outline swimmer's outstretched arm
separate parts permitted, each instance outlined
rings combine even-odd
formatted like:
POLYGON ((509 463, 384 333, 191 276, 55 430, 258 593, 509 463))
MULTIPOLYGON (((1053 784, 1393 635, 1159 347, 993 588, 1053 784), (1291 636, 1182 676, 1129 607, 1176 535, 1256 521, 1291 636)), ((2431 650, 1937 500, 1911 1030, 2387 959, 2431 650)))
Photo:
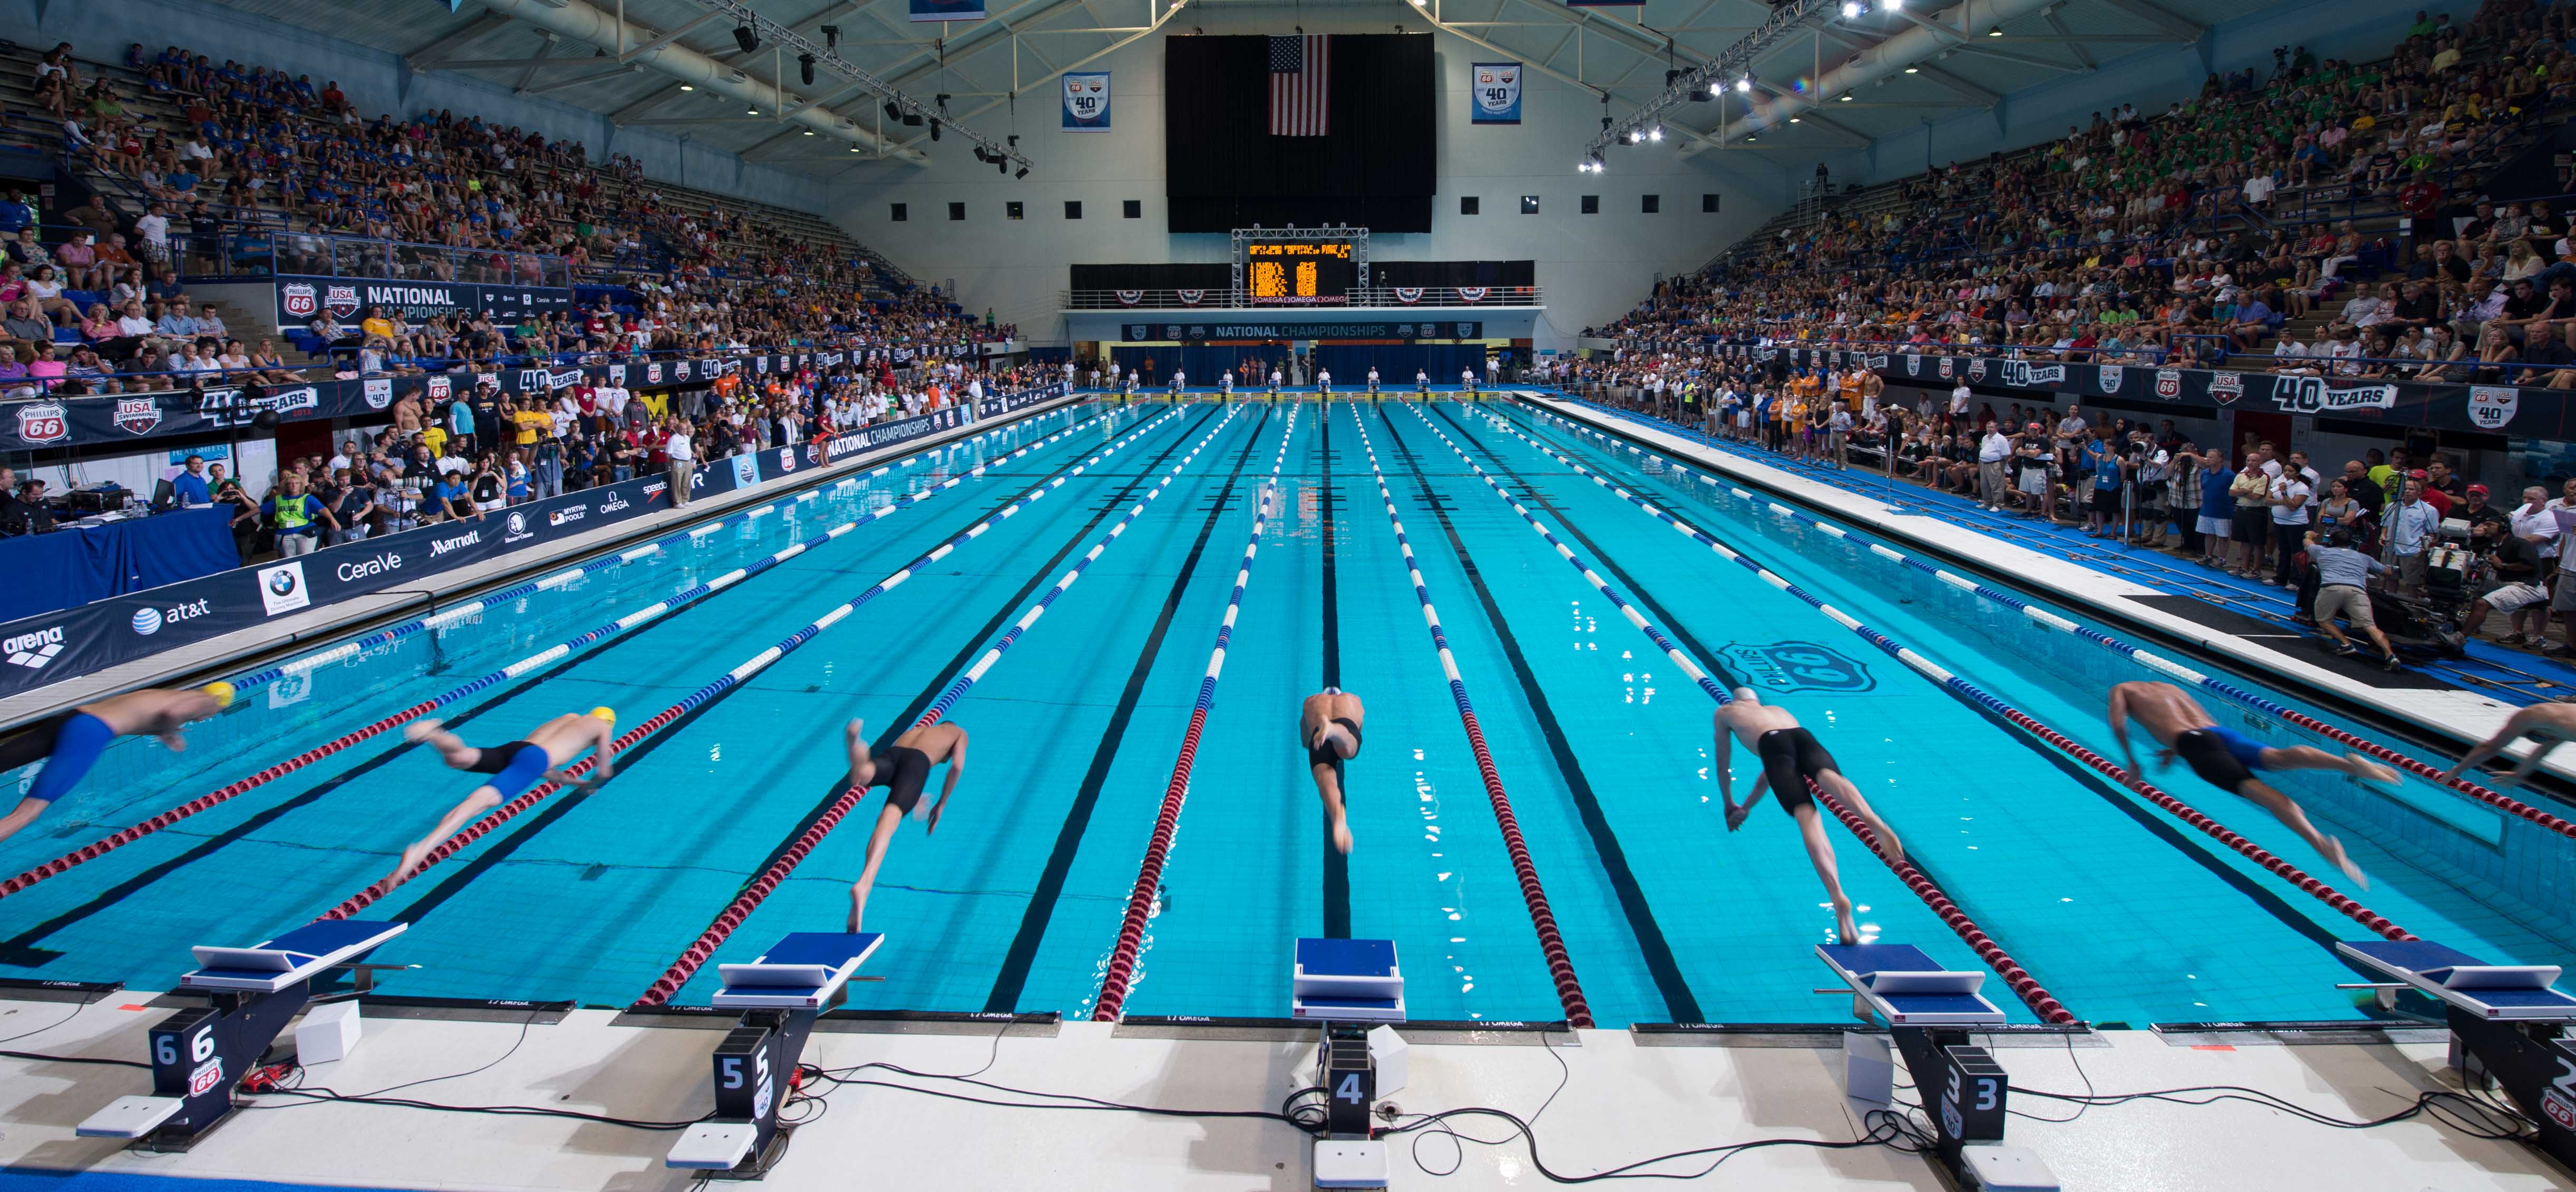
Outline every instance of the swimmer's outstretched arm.
MULTIPOLYGON (((2441 776, 2446 783, 2479 766, 2502 753, 2526 733, 2527 727, 2523 717, 2518 712, 2494 735, 2478 744, 2456 765, 2441 776)), ((2555 742, 2542 738, 2535 741, 2534 759, 2544 755, 2555 742)), ((2527 775, 2528 769, 2520 773, 2527 775)))
POLYGON ((1714 771, 1726 809, 1733 810, 1731 765, 1732 733, 1721 718, 1716 725, 1714 751, 1714 771))
POLYGON ((2121 749, 2128 773, 2134 780, 2143 774, 2135 755, 2127 730, 2127 700, 2124 685, 2115 685, 2110 692, 2107 715, 2110 731, 2121 749))
POLYGON ((1758 775, 1748 793, 1747 799, 1741 804, 1729 803, 1725 814, 1729 831, 1737 830, 1750 815, 1754 807, 1769 789, 1767 771, 1758 775))
POLYGON ((4 817, 0 817, 0 840, 5 840, 35 821, 51 804, 47 801, 30 797, 21 799, 18 805, 4 817))
POLYGON ((606 780, 614 775, 614 761, 617 752, 615 722, 586 716, 585 720, 593 736, 596 761, 591 777, 594 782, 606 780))

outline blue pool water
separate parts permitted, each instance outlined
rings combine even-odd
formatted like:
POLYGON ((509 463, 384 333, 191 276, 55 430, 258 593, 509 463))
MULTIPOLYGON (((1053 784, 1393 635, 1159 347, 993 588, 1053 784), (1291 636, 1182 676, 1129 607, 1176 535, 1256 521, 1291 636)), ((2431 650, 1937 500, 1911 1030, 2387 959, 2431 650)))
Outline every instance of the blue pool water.
MULTIPOLYGON (((1258 494, 1281 450, 1279 506, 1251 572, 1126 1010, 1133 1015, 1284 1015, 1291 940, 1330 932, 1397 940, 1416 1019, 1555 1020, 1564 1012, 1362 444, 1373 447, 1583 992, 1598 1022, 1831 1021, 1843 1006, 1810 993, 1833 921, 1790 819, 1768 803, 1729 834, 1711 770, 1710 700, 1452 451, 1453 442, 1697 661, 1800 713, 1947 893, 2078 1017, 2102 1023, 2363 1017, 2331 942, 2368 933, 2324 903, 1999 722, 1522 439, 1527 435, 1640 494, 2040 721, 2113 758, 2099 693, 2143 667, 2064 633, 1516 403, 1430 403, 1077 407, 1032 419, 575 580, 252 691, 178 752, 122 741, 79 792, 0 850, 0 876, 17 872, 659 599, 957 476, 966 478, 708 598, 460 700, 444 713, 471 742, 503 742, 556 713, 607 704, 638 724, 1035 487, 1046 494, 645 742, 594 793, 558 793, 367 911, 413 924, 379 959, 416 964, 387 993, 631 1003, 838 791, 846 720, 879 737, 918 715, 1174 468, 1180 472, 947 715, 973 733, 969 771, 935 836, 902 828, 868 908, 886 941, 851 1000, 859 1009, 1089 1011, 1231 595, 1258 494), (1349 765, 1354 852, 1332 855, 1294 729, 1300 697, 1330 684, 1367 700, 1366 749, 1349 765), (1116 441, 1117 451, 1059 487, 1041 486, 1116 441)), ((0 976, 165 984, 187 967, 187 944, 252 942, 315 916, 367 885, 472 782, 386 733, 0 901, 0 976)), ((2396 792, 2296 774, 2282 780, 2375 880, 2361 900, 2414 933, 2501 961, 2576 963, 2576 843, 2415 779, 2396 792)), ((746 960, 779 934, 838 924, 874 812, 864 803, 735 932, 715 961, 746 960)), ((1829 828, 1866 932, 1975 968, 1975 954, 1853 837, 1829 828)), ((2173 770, 2157 777, 2172 792, 2312 874, 2341 877, 2262 811, 2173 770)), ((2298 729, 2213 703, 2219 717, 2275 744, 2312 744, 2298 729)), ((704 1004, 712 962, 673 1001, 704 1004)), ((2032 1016, 1995 981, 1987 989, 2022 1021, 2032 1016)))

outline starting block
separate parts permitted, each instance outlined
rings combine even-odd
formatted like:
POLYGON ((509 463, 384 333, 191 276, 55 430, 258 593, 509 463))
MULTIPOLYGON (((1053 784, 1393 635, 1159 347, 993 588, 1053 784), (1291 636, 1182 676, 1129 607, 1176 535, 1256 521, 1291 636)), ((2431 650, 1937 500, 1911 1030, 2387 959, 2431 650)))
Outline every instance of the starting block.
POLYGON ((2451 1035, 2450 1062, 2466 1082, 2497 1084, 2536 1127, 2539 1146, 2562 1164, 2576 1169, 2576 1049, 2566 1030, 2576 1019, 2576 998, 2555 988, 2560 966, 2493 965, 2437 942, 2375 940, 2338 942, 2338 953, 2392 979, 2387 983, 2344 987, 2375 989, 2382 1007, 2393 1008, 2395 993, 2410 988, 2443 1003, 2451 1035))
POLYGON ((406 930, 406 923, 325 919, 248 948, 200 946, 191 949, 200 968, 181 977, 177 991, 207 994, 208 1005, 178 1010, 147 1030, 154 1094, 121 1098, 76 1127, 78 1136, 128 1138, 138 1150, 182 1151, 233 1114, 233 1092, 264 1060, 277 1035, 312 1001, 312 981, 333 970, 354 967, 369 952, 406 930))
POLYGON ((1403 982, 1393 941, 1316 938, 1301 938, 1296 942, 1291 1007, 1293 1018, 1312 1020, 1404 1022, 1403 982))
POLYGON ((1392 1089, 1404 1084, 1405 1046, 1390 1027, 1365 1024, 1405 1021, 1402 980, 1393 941, 1301 937, 1295 944, 1291 1003, 1292 1017, 1324 1022, 1316 1082, 1325 1092, 1325 1136, 1315 1142, 1311 1154, 1313 1185, 1319 1188, 1385 1188, 1390 1170, 1385 1144, 1373 1137, 1370 1115, 1378 1096, 1381 1062, 1388 1064, 1392 1089))
MULTIPOLYGON (((1899 944, 1817 945, 1816 953, 1853 996, 1855 1012, 1883 1020, 1923 1099, 1937 1139, 1932 1154, 1952 1186, 1965 1189, 2055 1189, 2058 1184, 2035 1154, 2003 1145, 2008 1075, 1984 1048, 1971 1045, 1968 1027, 2003 1024, 2006 1014, 1980 992, 1985 972, 1945 970, 1919 947, 1899 944)), ((1847 1090, 1860 1097, 1883 1096, 1891 1077, 1883 1053, 1847 1047, 1847 1090)))
POLYGON ((715 1008, 744 1010, 740 1023, 727 1034, 713 1054, 715 1116, 688 1129, 666 1156, 666 1168, 692 1169, 709 1178, 759 1179, 777 1157, 782 1132, 777 1113, 791 1090, 802 1051, 819 1014, 844 1002, 847 985, 863 962, 881 944, 882 933, 790 933, 751 963, 719 965, 723 988, 711 999, 715 1008))

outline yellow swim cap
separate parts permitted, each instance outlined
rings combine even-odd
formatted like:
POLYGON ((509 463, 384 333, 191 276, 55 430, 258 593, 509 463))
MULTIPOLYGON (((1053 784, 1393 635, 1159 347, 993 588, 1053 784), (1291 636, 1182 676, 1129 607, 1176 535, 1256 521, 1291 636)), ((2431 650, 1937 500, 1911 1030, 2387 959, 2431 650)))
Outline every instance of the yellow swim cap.
POLYGON ((213 698, 218 704, 219 708, 229 706, 235 699, 236 691, 233 685, 227 682, 217 681, 201 688, 202 692, 213 698))
POLYGON ((612 724, 616 722, 616 714, 613 709, 601 705, 591 710, 587 715, 612 724))

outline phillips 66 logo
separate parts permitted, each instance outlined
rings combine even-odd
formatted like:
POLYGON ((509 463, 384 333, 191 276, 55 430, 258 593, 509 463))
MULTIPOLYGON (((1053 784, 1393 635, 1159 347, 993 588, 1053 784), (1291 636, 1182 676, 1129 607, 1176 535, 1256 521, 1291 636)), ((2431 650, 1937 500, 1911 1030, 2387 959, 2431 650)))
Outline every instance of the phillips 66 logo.
POLYGON ((298 282, 281 285, 279 290, 281 306, 285 313, 296 319, 308 319, 320 309, 318 292, 314 284, 298 282))
POLYGON ((17 434, 29 443, 49 443, 67 440, 70 436, 67 411, 62 402, 32 402, 17 409, 17 434))
POLYGON ((2170 401, 2179 399, 2182 391, 2182 375, 2179 369, 2158 369, 2155 373, 2154 392, 2158 398, 2170 401))

